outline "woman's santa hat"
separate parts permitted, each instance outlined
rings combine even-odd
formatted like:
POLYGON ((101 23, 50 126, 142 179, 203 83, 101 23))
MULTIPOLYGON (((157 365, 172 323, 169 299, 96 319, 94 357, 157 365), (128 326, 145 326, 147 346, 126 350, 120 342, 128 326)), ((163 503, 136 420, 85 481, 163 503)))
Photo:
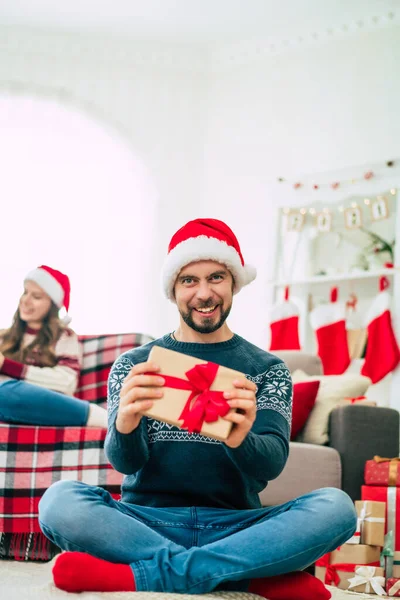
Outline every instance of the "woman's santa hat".
MULTIPOLYGON (((57 270, 45 265, 41 265, 27 274, 24 281, 33 281, 43 289, 59 309, 64 308, 66 312, 68 312, 70 300, 70 281, 68 276, 57 270)), ((62 319, 66 325, 71 321, 70 317, 66 314, 62 319)))
POLYGON ((176 279, 182 268, 191 263, 203 260, 211 260, 225 265, 232 274, 234 281, 234 293, 239 292, 242 287, 252 282, 256 276, 256 269, 250 265, 245 264, 238 241, 232 230, 223 222, 218 219, 194 219, 186 224, 173 235, 168 248, 168 254, 162 270, 162 283, 165 294, 170 300, 174 302, 174 295, 173 291, 176 279))

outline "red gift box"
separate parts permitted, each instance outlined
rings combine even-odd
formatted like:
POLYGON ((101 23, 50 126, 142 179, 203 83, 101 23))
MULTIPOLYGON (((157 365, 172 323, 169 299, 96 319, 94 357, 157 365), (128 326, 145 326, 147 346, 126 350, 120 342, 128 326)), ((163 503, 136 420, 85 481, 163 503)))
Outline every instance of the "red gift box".
POLYGON ((394 487, 375 486, 363 485, 361 488, 361 499, 382 502, 386 502, 386 511, 385 534, 389 530, 393 529, 394 543, 394 550, 399 551, 400 547, 400 488, 394 487), (396 520, 396 515, 399 517, 396 520))
POLYGON ((400 597, 400 579, 396 578, 388 578, 386 582, 386 591, 389 596, 394 597, 400 597))
POLYGON ((364 480, 366 485, 395 486, 400 486, 400 458, 383 458, 379 456, 375 456, 373 460, 365 461, 364 480))

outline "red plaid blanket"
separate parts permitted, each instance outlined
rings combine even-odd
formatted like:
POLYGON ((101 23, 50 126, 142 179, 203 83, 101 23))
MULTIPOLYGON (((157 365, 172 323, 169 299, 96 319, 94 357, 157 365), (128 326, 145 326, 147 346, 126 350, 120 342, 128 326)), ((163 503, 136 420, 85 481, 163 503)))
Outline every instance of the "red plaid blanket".
MULTIPOLYGON (((53 482, 63 479, 70 479, 104 487, 115 497, 119 496, 122 475, 115 471, 107 461, 103 448, 106 431, 102 429, 81 427, 46 427, 0 424, 0 558, 12 558, 22 560, 50 560, 59 550, 41 532, 38 521, 38 506, 41 496, 53 482)), ((122 334, 120 335, 82 336, 80 340, 83 347, 83 364, 76 397, 102 404, 106 403, 108 374, 113 363, 118 356, 127 350, 151 341, 150 337, 137 334, 122 334)))

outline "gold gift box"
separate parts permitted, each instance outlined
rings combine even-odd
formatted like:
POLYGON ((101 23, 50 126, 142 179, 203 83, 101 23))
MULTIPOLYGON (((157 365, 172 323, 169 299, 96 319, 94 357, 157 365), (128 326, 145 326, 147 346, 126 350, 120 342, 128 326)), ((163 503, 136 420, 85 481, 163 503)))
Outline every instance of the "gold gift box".
MULTIPOLYGON (((181 428, 183 422, 179 418, 191 394, 190 390, 184 390, 168 387, 167 383, 162 389, 164 394, 162 398, 154 401, 152 408, 142 412, 147 416, 181 428)), ((148 360, 157 364, 161 368, 157 375, 174 377, 188 381, 185 373, 197 365, 206 365, 206 361, 154 345, 149 354, 148 360)), ((216 376, 209 389, 213 391, 225 392, 234 389, 233 381, 246 376, 242 373, 225 367, 219 366, 216 376)), ((220 417, 216 421, 210 422, 204 421, 200 431, 202 435, 222 441, 227 439, 233 426, 232 422, 220 417)), ((235 408, 228 411, 233 412, 235 408)))

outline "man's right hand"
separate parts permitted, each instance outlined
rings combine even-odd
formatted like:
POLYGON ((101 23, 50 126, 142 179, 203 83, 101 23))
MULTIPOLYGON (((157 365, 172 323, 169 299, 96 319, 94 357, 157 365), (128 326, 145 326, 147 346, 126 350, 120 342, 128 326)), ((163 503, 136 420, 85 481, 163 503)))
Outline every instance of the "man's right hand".
POLYGON ((138 426, 142 417, 141 412, 152 407, 154 401, 163 397, 163 391, 159 388, 164 385, 165 381, 161 376, 155 375, 145 375, 145 373, 156 373, 161 369, 157 365, 151 362, 144 362, 134 366, 126 378, 121 388, 120 395, 120 402, 116 420, 116 430, 123 434, 128 434, 135 430, 138 426))

